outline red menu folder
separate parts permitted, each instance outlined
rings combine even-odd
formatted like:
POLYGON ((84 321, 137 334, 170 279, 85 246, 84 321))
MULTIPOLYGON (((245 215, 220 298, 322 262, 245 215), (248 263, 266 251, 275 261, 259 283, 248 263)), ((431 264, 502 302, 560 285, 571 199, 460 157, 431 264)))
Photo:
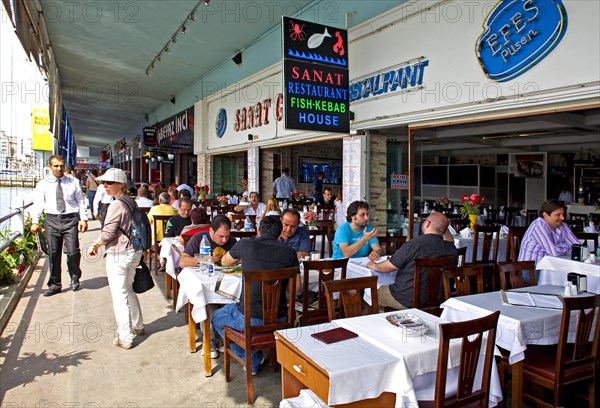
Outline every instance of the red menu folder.
POLYGON ((317 333, 313 333, 311 336, 327 344, 329 344, 337 342, 356 337, 359 335, 342 327, 337 328, 317 333))

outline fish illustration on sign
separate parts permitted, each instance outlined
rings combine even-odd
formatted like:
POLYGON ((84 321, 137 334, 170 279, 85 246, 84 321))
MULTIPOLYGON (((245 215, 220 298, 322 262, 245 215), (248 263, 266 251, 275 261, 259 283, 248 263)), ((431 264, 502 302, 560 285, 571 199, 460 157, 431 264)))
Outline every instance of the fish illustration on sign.
POLYGON ((307 47, 310 49, 318 48, 323 42, 326 37, 331 37, 331 36, 328 32, 327 28, 326 27, 324 33, 320 34, 321 33, 314 34, 310 36, 307 42, 307 47))

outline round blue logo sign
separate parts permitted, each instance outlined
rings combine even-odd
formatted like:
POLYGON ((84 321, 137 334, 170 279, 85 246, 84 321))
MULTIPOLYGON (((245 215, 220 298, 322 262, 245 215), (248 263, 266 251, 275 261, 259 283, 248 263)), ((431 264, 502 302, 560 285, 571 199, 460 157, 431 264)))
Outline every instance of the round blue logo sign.
POLYGON ((220 108, 217 114, 215 125, 216 133, 218 138, 222 138, 226 130, 227 126, 227 116, 226 111, 224 108, 220 108))

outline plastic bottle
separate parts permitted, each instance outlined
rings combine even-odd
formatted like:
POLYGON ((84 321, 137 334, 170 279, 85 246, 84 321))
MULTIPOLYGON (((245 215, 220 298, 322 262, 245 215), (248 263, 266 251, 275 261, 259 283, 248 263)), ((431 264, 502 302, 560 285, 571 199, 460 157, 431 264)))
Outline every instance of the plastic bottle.
POLYGON ((596 250, 596 259, 600 259, 600 246, 599 244, 596 250))
POLYGON ((211 247, 207 237, 208 236, 204 235, 201 241, 200 248, 200 253, 202 257, 202 259, 200 267, 201 271, 206 271, 207 274, 209 266, 211 262, 210 251, 211 247))
POLYGON ((135 252, 142 252, 142 249, 141 236, 139 232, 136 228, 132 228, 131 233, 131 242, 133 246, 135 252))
POLYGON ((252 230, 252 224, 251 220, 249 216, 246 216, 246 218, 244 222, 244 230, 248 231, 252 230))

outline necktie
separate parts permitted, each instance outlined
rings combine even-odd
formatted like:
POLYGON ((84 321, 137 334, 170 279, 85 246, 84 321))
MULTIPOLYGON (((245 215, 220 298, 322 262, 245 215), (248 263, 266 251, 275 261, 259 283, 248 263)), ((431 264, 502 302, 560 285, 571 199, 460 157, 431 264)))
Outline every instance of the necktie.
POLYGON ((60 177, 58 180, 57 178, 56 197, 56 201, 57 211, 61 213, 65 211, 65 203, 64 198, 63 191, 61 187, 61 182, 60 177))

